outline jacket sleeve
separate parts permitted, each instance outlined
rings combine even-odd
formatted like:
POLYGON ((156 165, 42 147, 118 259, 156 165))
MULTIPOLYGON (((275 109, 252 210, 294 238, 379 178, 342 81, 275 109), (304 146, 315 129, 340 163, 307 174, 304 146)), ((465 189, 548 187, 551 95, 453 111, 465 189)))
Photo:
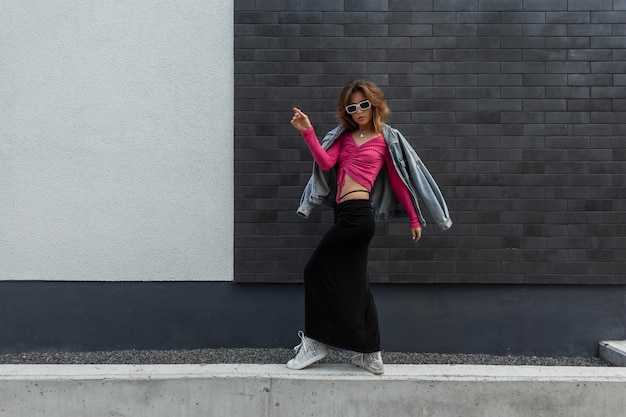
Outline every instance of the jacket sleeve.
POLYGON ((397 132, 400 143, 404 153, 411 158, 413 163, 408 163, 407 166, 409 177, 411 183, 419 195, 426 208, 433 218, 434 222, 443 230, 447 230, 453 225, 448 210, 447 205, 441 192, 433 177, 410 144, 399 131, 397 132))
MULTIPOLYGON (((335 203, 334 197, 336 194, 336 170, 332 169, 325 171, 314 161, 311 176, 308 181, 302 194, 297 212, 302 217, 307 218, 316 205, 324 205, 330 207, 334 207, 335 203)), ((328 149, 333 145, 336 139, 346 130, 340 125, 327 133, 320 144, 323 149, 328 149)))
POLYGON ((306 185, 301 197, 299 206, 297 210, 298 215, 304 218, 308 218, 313 208, 313 206, 310 200, 313 184, 314 178, 312 175, 306 185))

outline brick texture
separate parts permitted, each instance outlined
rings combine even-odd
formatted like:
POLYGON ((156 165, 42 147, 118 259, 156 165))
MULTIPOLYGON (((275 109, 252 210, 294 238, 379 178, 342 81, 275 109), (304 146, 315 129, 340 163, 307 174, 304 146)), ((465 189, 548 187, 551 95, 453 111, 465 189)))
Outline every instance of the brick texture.
POLYGON ((370 78, 384 89, 392 112, 389 123, 404 133, 430 169, 446 197, 455 226, 443 233, 430 223, 424 230, 422 240, 416 245, 409 240, 406 219, 378 224, 369 263, 373 283, 623 284, 626 267, 626 86, 626 12, 622 2, 602 0, 429 0, 235 1, 235 281, 240 282, 300 282, 305 262, 332 221, 332 211, 318 207, 306 221, 295 214, 303 187, 311 173, 312 159, 299 134, 288 124, 295 105, 309 114, 320 136, 335 126, 334 101, 343 84, 356 78, 370 78))

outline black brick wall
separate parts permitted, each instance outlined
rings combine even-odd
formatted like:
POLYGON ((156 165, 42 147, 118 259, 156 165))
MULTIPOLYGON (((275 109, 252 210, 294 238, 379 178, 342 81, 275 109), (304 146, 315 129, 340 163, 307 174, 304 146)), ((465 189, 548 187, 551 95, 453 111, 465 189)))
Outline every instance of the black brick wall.
POLYGON ((378 224, 370 255, 370 275, 373 282, 415 283, 608 284, 626 284, 626 0, 235 0, 235 279, 239 282, 298 282, 306 260, 333 218, 329 209, 317 208, 307 221, 294 213, 312 166, 311 157, 299 134, 289 125, 293 105, 308 112, 320 136, 334 126, 333 103, 342 85, 355 78, 369 78, 384 88, 392 113, 389 123, 403 131, 432 172, 447 200, 455 225, 446 233, 429 223, 418 245, 410 243, 407 219, 378 224))

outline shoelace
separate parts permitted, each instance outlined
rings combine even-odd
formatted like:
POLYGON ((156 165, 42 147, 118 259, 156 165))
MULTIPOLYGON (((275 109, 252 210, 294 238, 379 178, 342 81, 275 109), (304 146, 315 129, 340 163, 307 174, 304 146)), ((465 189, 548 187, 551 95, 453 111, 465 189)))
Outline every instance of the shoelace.
POLYGON ((305 335, 303 331, 299 331, 298 334, 301 340, 301 343, 294 347, 294 351, 297 353, 301 347, 303 348, 305 353, 309 353, 308 352, 307 344, 305 342, 305 335))
POLYGON ((363 354, 362 359, 364 364, 368 365, 366 366, 371 366, 379 361, 378 353, 371 353, 369 354, 363 354))

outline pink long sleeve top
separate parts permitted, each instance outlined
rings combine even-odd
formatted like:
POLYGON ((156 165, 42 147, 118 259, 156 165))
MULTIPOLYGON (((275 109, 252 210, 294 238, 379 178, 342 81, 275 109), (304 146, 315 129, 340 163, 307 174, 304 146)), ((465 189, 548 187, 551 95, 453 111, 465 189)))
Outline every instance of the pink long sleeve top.
POLYGON ((411 228, 419 228, 420 224, 417 214, 406 186, 396 171, 389 151, 383 136, 380 135, 358 146, 350 133, 345 132, 325 151, 319 142, 312 126, 301 132, 317 164, 324 170, 328 170, 337 165, 338 183, 338 193, 335 200, 339 204, 341 188, 344 184, 346 174, 370 192, 383 165, 386 164, 391 188, 409 216, 411 228))

